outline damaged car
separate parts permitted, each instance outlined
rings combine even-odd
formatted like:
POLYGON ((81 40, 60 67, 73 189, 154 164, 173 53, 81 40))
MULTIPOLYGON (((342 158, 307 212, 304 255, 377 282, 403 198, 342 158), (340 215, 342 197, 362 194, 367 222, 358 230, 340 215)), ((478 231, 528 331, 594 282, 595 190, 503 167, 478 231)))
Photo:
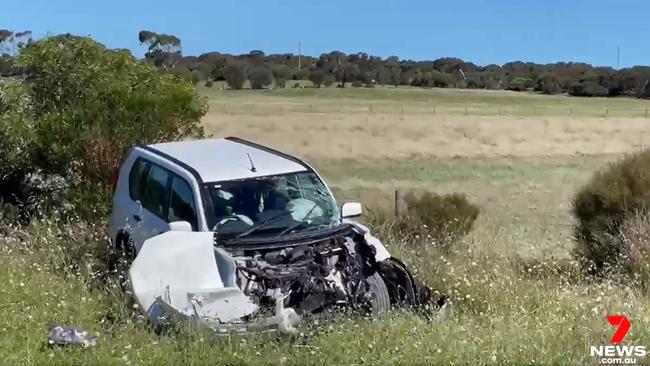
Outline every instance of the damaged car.
POLYGON ((217 330, 234 330, 269 329, 292 333, 303 315, 327 312, 343 308, 370 314, 385 312, 393 306, 405 305, 420 309, 446 306, 445 297, 432 301, 431 290, 417 281, 403 263, 391 256, 383 244, 369 232, 368 228, 352 220, 362 214, 361 203, 346 202, 339 207, 327 185, 315 170, 300 159, 240 138, 229 138, 164 143, 134 147, 128 154, 115 180, 110 233, 114 248, 132 257, 129 279, 137 304, 150 321, 161 325, 176 317, 206 324, 217 330))

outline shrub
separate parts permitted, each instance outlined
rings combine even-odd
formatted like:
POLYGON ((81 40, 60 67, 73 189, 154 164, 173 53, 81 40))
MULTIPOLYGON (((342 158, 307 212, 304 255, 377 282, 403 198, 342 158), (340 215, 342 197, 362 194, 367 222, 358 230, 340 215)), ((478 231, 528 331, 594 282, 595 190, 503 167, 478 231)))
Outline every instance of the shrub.
POLYGON ((207 110, 205 99, 201 98, 191 84, 138 61, 127 52, 110 50, 89 38, 69 36, 56 36, 31 44, 17 57, 16 64, 25 76, 28 94, 31 99, 31 109, 24 113, 33 118, 36 132, 37 158, 34 163, 48 173, 65 175, 73 168, 79 171, 86 180, 108 182, 127 150, 133 145, 179 139, 191 136, 203 136, 200 120, 207 110))
POLYGON ((525 91, 535 86, 535 81, 532 79, 525 77, 523 77, 519 76, 515 78, 508 84, 508 90, 519 91, 525 91))
POLYGON ((250 84, 251 89, 262 89, 269 85, 273 82, 273 76, 271 72, 267 68, 262 66, 258 66, 251 69, 248 73, 248 77, 250 84))
POLYGON ((322 83, 325 87, 329 87, 334 84, 335 80, 335 78, 333 74, 327 73, 328 74, 324 75, 322 83))
POLYGON ((61 178, 66 182, 61 191, 75 182, 107 186, 127 150, 134 145, 203 136, 200 120, 207 110, 207 104, 189 82, 136 60, 128 52, 110 50, 89 38, 70 36, 56 36, 47 38, 26 47, 16 59, 16 66, 24 78, 24 82, 15 88, 4 87, 0 111, 0 134, 5 136, 0 143, 0 168, 4 173, 0 181, 4 189, 8 184, 14 188, 14 192, 3 190, 3 195, 22 195, 30 176, 39 176, 38 181, 47 182, 61 178))
POLYGON ((354 81, 353 81, 351 85, 353 86, 351 87, 363 87, 363 83, 361 81, 357 80, 356 80, 354 81))
POLYGON ((609 93, 609 89, 601 85, 594 81, 580 81, 582 82, 573 83, 570 89, 570 94, 576 96, 607 96, 609 93))
POLYGON ((224 69, 223 74, 227 84, 231 89, 236 90, 241 90, 246 80, 245 70, 243 65, 239 63, 228 64, 224 69))
POLYGON ((323 82, 324 78, 324 74, 322 71, 318 70, 311 70, 308 76, 309 80, 313 83, 314 87, 319 88, 323 82))
POLYGON ((446 249, 470 232, 481 210, 476 206, 468 201, 465 195, 456 193, 444 195, 440 195, 428 192, 420 195, 411 193, 404 198, 409 211, 401 217, 391 219, 384 215, 377 214, 372 218, 373 224, 385 224, 392 225, 392 229, 407 242, 423 244, 425 240, 436 247, 446 249))
POLYGON ((292 72, 290 67, 283 64, 275 65, 271 65, 271 69, 275 83, 276 88, 284 88, 287 80, 289 80, 292 76, 292 72))
POLYGON ((213 80, 207 80, 205 83, 205 87, 211 88, 214 84, 213 80))
POLYGON ((572 210, 576 220, 574 227, 574 233, 577 243, 574 254, 591 274, 602 274, 612 270, 623 270, 632 265, 624 234, 629 221, 639 212, 644 212, 650 208, 650 150, 646 150, 639 153, 629 155, 594 174, 590 181, 577 192, 572 203, 572 210))

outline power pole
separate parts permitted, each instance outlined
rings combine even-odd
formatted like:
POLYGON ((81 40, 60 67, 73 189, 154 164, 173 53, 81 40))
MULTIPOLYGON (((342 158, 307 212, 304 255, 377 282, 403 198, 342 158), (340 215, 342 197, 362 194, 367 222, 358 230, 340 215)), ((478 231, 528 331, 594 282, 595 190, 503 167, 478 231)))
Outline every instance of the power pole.
POLYGON ((301 43, 299 40, 298 49, 298 58, 299 56, 298 63, 298 68, 300 71, 301 67, 301 43))

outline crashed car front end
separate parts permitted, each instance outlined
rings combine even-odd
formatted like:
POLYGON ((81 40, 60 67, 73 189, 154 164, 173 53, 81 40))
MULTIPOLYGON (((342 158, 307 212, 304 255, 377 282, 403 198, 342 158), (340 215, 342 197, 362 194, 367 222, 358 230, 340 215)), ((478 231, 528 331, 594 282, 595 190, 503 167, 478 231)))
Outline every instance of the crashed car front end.
POLYGON ((162 326, 175 319, 200 323, 220 332, 253 332, 277 330, 293 334, 302 316, 348 308, 371 314, 387 311, 393 306, 408 306, 420 309, 432 309, 444 305, 444 299, 432 302, 430 289, 418 282, 404 264, 392 257, 381 242, 370 234, 367 228, 359 224, 347 221, 323 235, 296 238, 272 245, 262 242, 226 247, 215 245, 214 234, 209 232, 168 232, 147 240, 129 270, 130 281, 136 301, 147 318, 155 325, 162 326))

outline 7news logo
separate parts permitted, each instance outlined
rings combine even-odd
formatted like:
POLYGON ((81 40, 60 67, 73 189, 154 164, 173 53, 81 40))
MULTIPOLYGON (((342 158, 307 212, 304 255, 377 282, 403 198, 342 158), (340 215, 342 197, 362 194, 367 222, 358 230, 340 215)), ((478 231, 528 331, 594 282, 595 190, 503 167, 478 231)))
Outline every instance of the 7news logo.
POLYGON ((646 356, 647 352, 645 346, 639 346, 621 345, 631 325, 627 317, 622 315, 607 316, 608 324, 617 327, 610 340, 613 345, 601 346, 590 346, 590 356, 599 357, 600 364, 636 364, 638 359, 646 356))

